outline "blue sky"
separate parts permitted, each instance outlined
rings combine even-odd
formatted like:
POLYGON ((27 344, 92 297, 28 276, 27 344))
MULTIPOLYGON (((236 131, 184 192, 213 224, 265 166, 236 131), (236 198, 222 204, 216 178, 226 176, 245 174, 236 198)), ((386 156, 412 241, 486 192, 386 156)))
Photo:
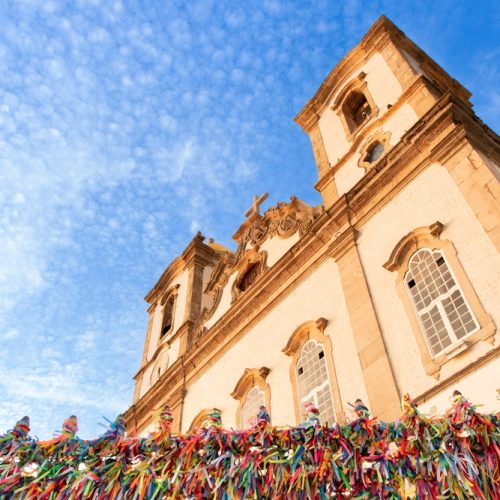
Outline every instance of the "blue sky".
POLYGON ((0 4, 0 262, 0 434, 26 413, 31 416, 33 434, 49 438, 69 414, 79 415, 81 436, 90 437, 101 432, 102 415, 111 418, 131 404, 134 374, 139 366, 147 320, 143 298, 169 262, 182 250, 198 229, 228 246, 254 194, 271 193, 267 205, 296 195, 315 205, 321 200, 314 190, 315 169, 309 141, 292 120, 338 60, 356 43, 381 13, 385 14, 472 92, 476 112, 493 128, 499 130, 499 11, 494 2, 428 1, 250 1, 246 2, 96 1, 3 0, 0 4))

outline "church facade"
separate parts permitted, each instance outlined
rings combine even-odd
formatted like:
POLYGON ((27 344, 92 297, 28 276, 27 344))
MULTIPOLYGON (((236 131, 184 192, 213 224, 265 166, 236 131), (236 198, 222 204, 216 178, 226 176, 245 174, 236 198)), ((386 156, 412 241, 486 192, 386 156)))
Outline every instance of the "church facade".
POLYGON ((211 407, 221 409, 224 427, 245 428, 262 403, 268 408, 274 426, 300 423, 306 403, 317 405, 322 421, 345 423, 352 418, 349 404, 360 398, 381 420, 399 417, 401 397, 408 392, 425 412, 442 412, 449 404, 448 398, 454 388, 484 404, 485 411, 495 409, 499 364, 500 283, 499 137, 474 114, 468 91, 382 15, 354 49, 338 63, 295 119, 311 139, 318 172, 316 187, 322 197, 322 204, 314 207, 294 197, 260 213, 266 195, 256 198, 233 237, 238 247, 234 253, 198 234, 167 268, 147 296, 149 318, 141 365, 135 377, 134 401, 126 413, 127 427, 144 434, 155 426, 155 411, 166 401, 171 406, 177 431, 186 432, 200 426, 211 407))

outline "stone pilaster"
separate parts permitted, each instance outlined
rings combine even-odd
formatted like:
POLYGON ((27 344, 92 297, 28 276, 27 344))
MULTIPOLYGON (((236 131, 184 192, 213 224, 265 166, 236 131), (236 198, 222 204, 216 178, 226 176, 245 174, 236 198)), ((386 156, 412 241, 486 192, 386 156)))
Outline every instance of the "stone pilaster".
POLYGON ((337 263, 343 287, 356 347, 369 400, 369 405, 373 414, 384 420, 396 419, 400 412, 400 404, 398 391, 376 315, 356 245, 356 239, 357 231, 352 227, 347 230, 346 241, 341 245, 336 246, 331 254, 337 263))

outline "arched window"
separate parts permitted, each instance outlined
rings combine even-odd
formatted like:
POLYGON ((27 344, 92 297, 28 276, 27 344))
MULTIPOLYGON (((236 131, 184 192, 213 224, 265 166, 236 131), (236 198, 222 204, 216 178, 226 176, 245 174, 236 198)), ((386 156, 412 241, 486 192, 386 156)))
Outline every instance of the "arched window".
POLYGON ((231 291, 233 303, 244 293, 252 287, 259 277, 267 268, 266 262, 267 258, 267 252, 263 250, 258 250, 258 247, 254 247, 246 252, 239 260, 237 264, 238 275, 233 283, 231 291))
POLYGON ((175 300, 175 296, 173 295, 168 298, 164 308, 160 338, 161 339, 171 331, 173 325, 173 321, 175 300))
POLYGON ((205 426, 209 416, 210 416, 211 410, 209 409, 204 409, 199 411, 192 421, 190 426, 187 431, 188 435, 195 432, 199 429, 204 427, 205 426))
POLYGON ((241 427, 245 428, 250 426, 251 419, 255 418, 258 413, 260 405, 265 405, 265 395, 264 391, 257 386, 253 386, 251 390, 247 394, 244 402, 241 408, 240 417, 241 423, 241 427))
POLYGON ((297 384, 298 388, 300 405, 302 409, 306 403, 312 403, 319 409, 321 422, 335 422, 333 399, 325 356, 325 349, 322 343, 310 340, 303 345, 301 352, 300 357, 296 365, 297 384))
POLYGON ((343 103, 342 108, 347 124, 351 133, 355 131, 359 127, 370 117, 372 110, 370 105, 364 93, 360 91, 353 91, 348 96, 343 103))
POLYGON ((442 251, 437 249, 422 248, 413 254, 409 261, 405 280, 409 295, 432 354, 435 356, 465 336, 478 330, 479 325, 456 280, 451 271, 442 251))
POLYGON ((270 413, 270 389, 266 379, 270 371, 266 366, 259 369, 245 369, 243 374, 238 381, 231 395, 234 398, 239 401, 239 404, 236 416, 237 425, 241 428, 248 428, 252 425, 251 420, 258 415, 259 406, 264 405, 270 413))
POLYGON ((256 264, 251 265, 248 270, 244 274, 239 282, 239 289, 243 292, 247 290, 255 281, 259 274, 259 267, 260 267, 259 263, 254 263, 256 264))
POLYGON ((335 371, 330 337, 323 332, 328 322, 323 317, 315 321, 308 321, 300 325, 291 336, 283 352, 292 357, 290 369, 290 376, 294 395, 296 419, 298 424, 303 420, 304 412, 304 405, 309 402, 313 403, 320 411, 321 423, 330 422, 344 423, 344 416, 335 371))
POLYGON ((384 267, 391 272, 397 272, 397 290, 406 309, 412 330, 421 354, 422 363, 426 373, 438 378, 440 368, 452 358, 479 341, 493 342, 496 330, 496 326, 481 304, 457 256, 457 253, 451 241, 439 239, 444 227, 442 223, 436 222, 429 226, 418 227, 406 235, 397 243, 384 267))
POLYGON ((332 106, 332 110, 339 116, 348 141, 352 141, 360 130, 371 120, 378 115, 378 108, 371 95, 366 78, 366 74, 360 71, 360 74, 351 80, 338 94, 332 106))

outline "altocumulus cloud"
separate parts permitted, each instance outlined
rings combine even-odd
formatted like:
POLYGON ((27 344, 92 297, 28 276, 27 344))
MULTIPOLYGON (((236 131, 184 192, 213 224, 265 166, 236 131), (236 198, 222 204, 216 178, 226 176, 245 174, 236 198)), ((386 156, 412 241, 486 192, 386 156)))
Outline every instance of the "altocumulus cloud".
MULTIPOLYGON (((1 3, 0 10, 0 336, 2 347, 0 354, 0 433, 26 413, 31 414, 34 432, 48 438, 70 412, 79 415, 82 436, 95 435, 102 414, 110 418, 127 407, 132 397, 131 378, 139 363, 146 320, 141 298, 168 263, 199 229, 227 244, 253 194, 270 189, 273 202, 296 194, 315 204, 320 200, 313 192, 314 168, 306 137, 290 121, 335 63, 383 11, 424 44, 445 43, 425 22, 429 17, 451 39, 462 29, 449 20, 449 11, 455 22, 465 10, 428 7, 425 13, 393 2, 317 2, 313 4, 273 1, 228 3, 211 1, 189 2, 21 1, 1 3), (419 23, 418 34, 410 31, 414 21, 419 23)), ((492 78, 478 52, 470 60, 482 69, 483 83, 492 78)), ((487 109, 498 96, 485 92, 477 107, 487 109)))

